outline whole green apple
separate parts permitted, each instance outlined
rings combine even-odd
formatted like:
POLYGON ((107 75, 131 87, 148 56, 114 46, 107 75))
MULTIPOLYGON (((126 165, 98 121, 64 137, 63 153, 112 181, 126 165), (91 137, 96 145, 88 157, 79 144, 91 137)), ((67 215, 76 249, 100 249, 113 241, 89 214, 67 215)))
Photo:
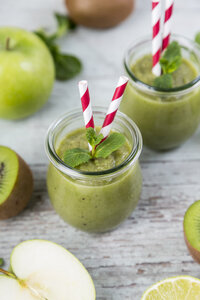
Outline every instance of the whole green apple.
POLYGON ((54 78, 54 65, 52 57, 46 46, 41 39, 32 33, 19 28, 7 27, 1 27, 0 30, 0 118, 11 119, 18 119, 26 117, 34 113, 42 107, 49 97, 53 86, 54 78))

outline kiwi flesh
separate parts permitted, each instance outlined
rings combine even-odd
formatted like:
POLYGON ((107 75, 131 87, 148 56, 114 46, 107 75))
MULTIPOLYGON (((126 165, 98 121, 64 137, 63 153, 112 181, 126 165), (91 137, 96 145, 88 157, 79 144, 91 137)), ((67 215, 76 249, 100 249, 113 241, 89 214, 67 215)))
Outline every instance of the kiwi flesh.
POLYGON ((134 7, 134 0, 110 0, 112 1, 104 0, 65 0, 68 12, 71 18, 77 23, 88 27, 99 28, 107 28, 115 26, 127 18, 131 13, 134 7))
POLYGON ((200 263, 200 200, 198 200, 191 205, 186 212, 184 218, 184 235, 186 244, 190 253, 194 260, 200 263))
POLYGON ((32 173, 30 169, 23 159, 15 152, 9 148, 4 146, 0 146, 0 220, 6 219, 14 216, 20 213, 24 209, 28 202, 32 194, 33 188, 33 178, 32 173))

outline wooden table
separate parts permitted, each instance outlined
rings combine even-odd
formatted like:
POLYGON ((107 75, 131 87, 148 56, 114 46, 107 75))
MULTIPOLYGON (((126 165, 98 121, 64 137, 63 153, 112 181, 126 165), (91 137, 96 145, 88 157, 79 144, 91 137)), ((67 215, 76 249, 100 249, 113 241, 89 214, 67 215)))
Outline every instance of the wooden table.
MULTIPOLYGON (((74 79, 64 83, 56 82, 53 92, 46 106, 35 115, 27 119, 15 122, 0 120, 0 143, 12 147, 29 163, 34 175, 35 185, 32 199, 25 211, 15 218, 0 222, 0 257, 4 257, 9 265, 9 256, 13 247, 21 241, 34 238, 49 239, 66 247, 80 259, 89 271, 93 278, 96 286, 98 300, 109 299, 117 300, 132 299, 139 299, 146 288, 153 283, 166 277, 184 274, 200 277, 200 268, 192 259, 188 253, 183 238, 182 222, 185 211, 192 202, 200 198, 200 130, 181 147, 173 151, 162 153, 157 153, 144 148, 141 159, 141 163, 144 181, 141 199, 137 208, 130 218, 126 221, 115 231, 100 235, 92 235, 78 231, 64 223, 51 207, 46 188, 46 171, 48 162, 44 150, 44 140, 48 126, 56 118, 62 113, 74 107, 80 106, 77 83, 81 79, 89 80, 92 100, 94 104, 108 105, 119 75, 123 73, 122 60, 124 51, 132 41, 141 36, 149 34, 151 30, 150 9, 150 0, 138 0, 135 13, 122 24, 116 28, 104 31, 98 31, 79 27, 76 32, 61 40, 60 45, 64 51, 76 54, 82 59, 84 66, 82 74, 74 79)), ((32 30, 42 26, 54 28, 53 11, 65 12, 65 8, 62 0, 36 0, 32 1, 20 0, 2 0, 0 6, 0 25, 9 25, 18 26, 32 30)), ((196 0, 177 0, 175 8, 173 32, 182 33, 191 38, 200 28, 199 16, 200 12, 200 2, 196 0)))

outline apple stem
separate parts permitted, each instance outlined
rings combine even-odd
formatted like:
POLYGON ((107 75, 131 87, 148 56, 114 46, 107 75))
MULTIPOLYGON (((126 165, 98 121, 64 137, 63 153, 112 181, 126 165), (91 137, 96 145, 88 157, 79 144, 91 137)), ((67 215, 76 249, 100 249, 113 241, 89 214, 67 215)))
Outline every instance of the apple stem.
POLYGON ((6 275, 15 279, 17 279, 17 277, 13 274, 0 268, 0 272, 6 275))
POLYGON ((10 47, 10 37, 7 37, 6 42, 6 50, 9 51, 10 49, 9 45, 10 47))

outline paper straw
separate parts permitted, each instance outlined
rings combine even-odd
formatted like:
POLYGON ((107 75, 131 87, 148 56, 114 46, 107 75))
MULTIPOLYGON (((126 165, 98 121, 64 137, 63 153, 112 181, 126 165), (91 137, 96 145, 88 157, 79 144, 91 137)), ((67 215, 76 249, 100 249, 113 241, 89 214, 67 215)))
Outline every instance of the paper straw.
POLYGON ((161 30, 160 26, 161 18, 161 9, 160 0, 152 0, 152 71, 154 75, 159 76, 160 76, 161 72, 161 68, 159 62, 160 57, 161 53, 161 46, 162 42, 161 37, 161 30))
POLYGON ((121 76, 119 79, 118 83, 116 88, 111 102, 108 109, 103 125, 101 129, 100 133, 102 133, 104 137, 104 141, 107 138, 110 132, 112 125, 113 122, 118 109, 125 89, 128 82, 128 78, 124 76, 121 76))
POLYGON ((165 0, 165 16, 164 21, 163 36, 162 47, 162 51, 164 51, 168 46, 170 42, 171 28, 172 20, 172 16, 173 10, 174 0, 165 0))
MULTIPOLYGON (((89 93, 88 85, 87 81, 83 80, 84 81, 80 81, 78 85, 79 89, 82 106, 83 111, 83 115, 85 124, 86 129, 87 128, 91 127, 94 128, 94 122, 92 110, 89 93)), ((88 144, 89 146, 89 147, 90 152, 92 148, 90 144, 88 144)))

